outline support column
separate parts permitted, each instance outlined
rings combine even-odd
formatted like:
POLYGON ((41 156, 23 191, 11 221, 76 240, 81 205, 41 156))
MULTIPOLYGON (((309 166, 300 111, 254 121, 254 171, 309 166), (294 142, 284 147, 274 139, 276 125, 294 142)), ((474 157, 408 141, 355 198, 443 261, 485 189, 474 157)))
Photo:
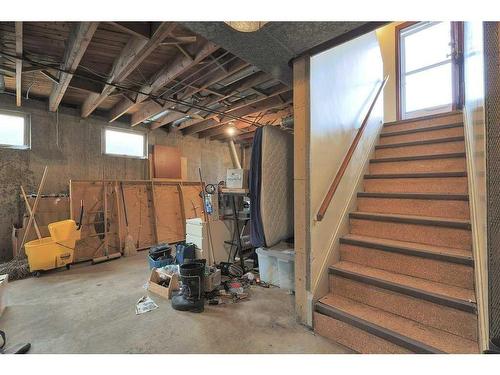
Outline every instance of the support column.
POLYGON ((310 287, 310 247, 311 243, 310 230, 311 219, 310 208, 310 58, 307 56, 294 61, 293 72, 294 136, 294 217, 295 239, 295 309, 297 321, 303 324, 312 325, 312 305, 308 298, 310 287))

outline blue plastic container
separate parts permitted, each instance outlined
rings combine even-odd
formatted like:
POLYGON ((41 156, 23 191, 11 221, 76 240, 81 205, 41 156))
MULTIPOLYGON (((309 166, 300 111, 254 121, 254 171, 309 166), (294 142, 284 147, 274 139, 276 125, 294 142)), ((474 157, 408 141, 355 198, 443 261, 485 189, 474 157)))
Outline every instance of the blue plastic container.
POLYGON ((160 268, 165 266, 168 265, 174 264, 174 260, 176 260, 172 257, 164 259, 156 260, 156 261, 149 256, 148 255, 148 260, 150 268, 150 269, 155 268, 160 268))

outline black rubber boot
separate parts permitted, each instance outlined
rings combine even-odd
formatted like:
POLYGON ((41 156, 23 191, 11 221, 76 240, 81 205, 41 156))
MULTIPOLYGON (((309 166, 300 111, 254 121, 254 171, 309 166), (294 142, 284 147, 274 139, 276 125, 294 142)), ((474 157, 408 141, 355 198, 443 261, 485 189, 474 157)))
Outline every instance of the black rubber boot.
POLYGON ((204 263, 194 262, 192 263, 182 264, 180 267, 180 276, 182 285, 180 293, 172 297, 172 306, 175 310, 197 312, 204 312, 204 274, 205 268, 204 263))

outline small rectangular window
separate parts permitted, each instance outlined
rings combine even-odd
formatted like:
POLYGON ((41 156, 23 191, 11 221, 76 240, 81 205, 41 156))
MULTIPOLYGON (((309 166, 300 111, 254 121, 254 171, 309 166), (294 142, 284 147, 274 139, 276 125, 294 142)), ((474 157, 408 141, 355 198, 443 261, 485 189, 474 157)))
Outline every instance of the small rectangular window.
POLYGON ((0 147, 6 148, 23 149, 30 149, 30 115, 13 111, 0 111, 0 147))
POLYGON ((139 132, 126 130, 115 128, 105 128, 103 134, 103 152, 108 155, 117 156, 122 156, 136 158, 147 158, 147 138, 146 134, 139 132))

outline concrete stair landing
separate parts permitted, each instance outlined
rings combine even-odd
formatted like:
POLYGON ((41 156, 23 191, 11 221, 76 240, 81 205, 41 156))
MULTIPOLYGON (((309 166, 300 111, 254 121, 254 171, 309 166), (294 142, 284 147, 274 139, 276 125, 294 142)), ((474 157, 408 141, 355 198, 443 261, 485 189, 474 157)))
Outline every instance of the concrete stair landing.
POLYGON ((364 180, 364 190, 357 195, 357 211, 350 213, 350 233, 340 238, 340 261, 329 267, 330 292, 315 304, 314 321, 315 332, 361 353, 478 353, 477 315, 474 288, 474 269, 462 113, 455 111, 439 115, 384 124, 375 153, 375 158, 370 161, 369 171, 364 180))

